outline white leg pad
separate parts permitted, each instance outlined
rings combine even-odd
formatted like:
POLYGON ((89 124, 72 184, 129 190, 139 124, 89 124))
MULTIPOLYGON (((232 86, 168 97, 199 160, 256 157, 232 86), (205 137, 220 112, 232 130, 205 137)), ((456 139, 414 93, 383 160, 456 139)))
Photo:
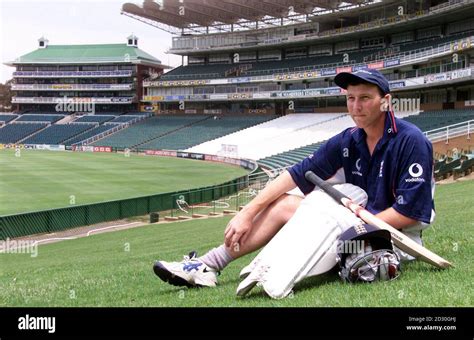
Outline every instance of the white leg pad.
MULTIPOLYGON (((295 284, 309 275, 317 275, 332 269, 336 263, 335 242, 342 232, 354 225, 361 223, 360 219, 321 190, 315 190, 303 200, 294 215, 288 222, 263 249, 249 266, 244 268, 243 272, 251 272, 240 285, 237 290, 237 295, 245 295, 256 283, 260 283, 267 294, 273 298, 283 298, 289 294, 295 284)), ((366 203, 366 195, 363 190, 350 184, 344 184, 335 186, 362 205, 366 203)))

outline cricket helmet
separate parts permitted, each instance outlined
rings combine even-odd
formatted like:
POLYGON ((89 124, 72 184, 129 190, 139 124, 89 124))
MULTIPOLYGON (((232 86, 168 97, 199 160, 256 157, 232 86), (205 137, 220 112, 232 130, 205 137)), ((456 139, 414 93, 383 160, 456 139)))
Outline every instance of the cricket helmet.
POLYGON ((392 280, 398 277, 401 271, 400 260, 399 256, 393 251, 393 246, 390 232, 373 226, 368 224, 361 224, 350 228, 340 235, 338 244, 337 253, 337 259, 340 270, 339 275, 345 282, 363 282, 386 281, 392 280))

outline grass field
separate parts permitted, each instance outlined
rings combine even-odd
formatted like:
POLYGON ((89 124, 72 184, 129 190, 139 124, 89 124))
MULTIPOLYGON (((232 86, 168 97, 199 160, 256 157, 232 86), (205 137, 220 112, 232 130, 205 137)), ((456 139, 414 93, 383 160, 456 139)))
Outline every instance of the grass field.
POLYGON ((0 155, 0 215, 49 209, 95 202, 142 196, 191 188, 195 188, 224 182, 245 174, 245 169, 221 164, 210 164, 206 162, 184 159, 146 156, 131 154, 128 158, 121 154, 39 151, 22 150, 18 158, 13 150, 1 150, 0 155))
POLYGON ((155 225, 40 246, 37 258, 27 254, 0 254, 0 304, 4 306, 231 306, 245 307, 276 306, 355 306, 392 306, 396 307, 413 306, 423 307, 440 306, 473 306, 472 293, 474 250, 474 194, 474 181, 437 186, 436 197, 437 217, 435 225, 423 233, 427 247, 455 264, 455 268, 443 271, 421 262, 410 263, 404 267, 400 278, 392 282, 369 284, 343 284, 335 273, 309 279, 298 285, 291 297, 281 300, 273 300, 267 297, 259 287, 254 288, 247 298, 235 297, 235 291, 239 282, 238 273, 252 258, 252 254, 233 262, 221 274, 217 288, 190 289, 171 286, 160 281, 151 270, 155 259, 181 259, 183 254, 195 248, 200 254, 221 243, 224 226, 230 217, 190 221, 169 224, 155 225))

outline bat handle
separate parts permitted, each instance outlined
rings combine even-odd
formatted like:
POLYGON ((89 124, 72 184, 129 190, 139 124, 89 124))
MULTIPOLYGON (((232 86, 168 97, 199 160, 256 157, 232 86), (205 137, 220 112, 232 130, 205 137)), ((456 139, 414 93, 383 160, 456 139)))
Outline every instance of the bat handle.
POLYGON ((310 182, 314 184, 322 189, 338 202, 339 202, 345 206, 347 206, 347 202, 351 200, 350 199, 331 185, 323 180, 319 177, 313 172, 308 170, 305 174, 305 178, 310 182))

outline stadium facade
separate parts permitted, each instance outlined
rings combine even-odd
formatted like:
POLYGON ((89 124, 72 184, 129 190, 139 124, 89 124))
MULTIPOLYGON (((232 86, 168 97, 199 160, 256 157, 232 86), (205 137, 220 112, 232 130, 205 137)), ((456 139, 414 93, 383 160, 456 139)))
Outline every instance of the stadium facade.
MULTIPOLYGON (((344 92, 333 83, 336 73, 364 68, 380 69, 389 78, 395 101, 409 105, 420 105, 421 110, 459 109, 474 105, 473 63, 474 29, 474 4, 472 0, 374 1, 341 1, 303 0, 253 1, 243 0, 231 1, 165 0, 160 3, 146 0, 140 5, 125 3, 121 13, 176 34, 168 52, 182 56, 183 65, 162 75, 159 79, 144 82, 143 104, 152 105, 161 113, 252 113, 285 114, 295 112, 345 112, 344 92)), ((410 111, 411 107, 403 107, 401 111, 410 111)))
POLYGON ((152 155, 160 155, 217 161, 228 157, 231 162, 257 161, 262 167, 278 171, 302 160, 335 134, 355 124, 347 112, 345 92, 334 84, 334 76, 339 72, 370 68, 381 70, 390 81, 393 97, 392 107, 398 116, 417 125, 433 143, 436 159, 444 159, 456 137, 455 161, 435 173, 441 178, 455 168, 464 174, 474 169, 474 160, 460 164, 459 150, 469 154, 472 147, 470 135, 474 129, 474 21, 474 0, 372 1, 343 2, 320 0, 185 0, 164 0, 160 3, 146 0, 140 5, 123 4, 123 14, 174 34, 169 52, 182 55, 183 65, 160 75, 164 67, 158 60, 139 50, 133 36, 123 45, 51 46, 42 38, 39 49, 8 64, 18 67, 13 88, 19 112, 0 114, 0 143, 11 146, 22 144, 26 147, 83 150, 132 150, 152 155), (76 102, 92 102, 97 104, 95 115, 89 115, 77 108, 63 112, 56 106, 62 95, 76 102))
POLYGON ((127 38, 126 43, 118 44, 74 45, 50 45, 48 40, 44 38, 38 39, 38 49, 5 64, 16 68, 13 77, 12 90, 14 94, 12 101, 13 106, 17 112, 85 112, 89 113, 138 111, 139 107, 139 101, 142 96, 143 80, 158 77, 167 66, 161 64, 161 61, 138 48, 138 37, 132 34, 127 38))

